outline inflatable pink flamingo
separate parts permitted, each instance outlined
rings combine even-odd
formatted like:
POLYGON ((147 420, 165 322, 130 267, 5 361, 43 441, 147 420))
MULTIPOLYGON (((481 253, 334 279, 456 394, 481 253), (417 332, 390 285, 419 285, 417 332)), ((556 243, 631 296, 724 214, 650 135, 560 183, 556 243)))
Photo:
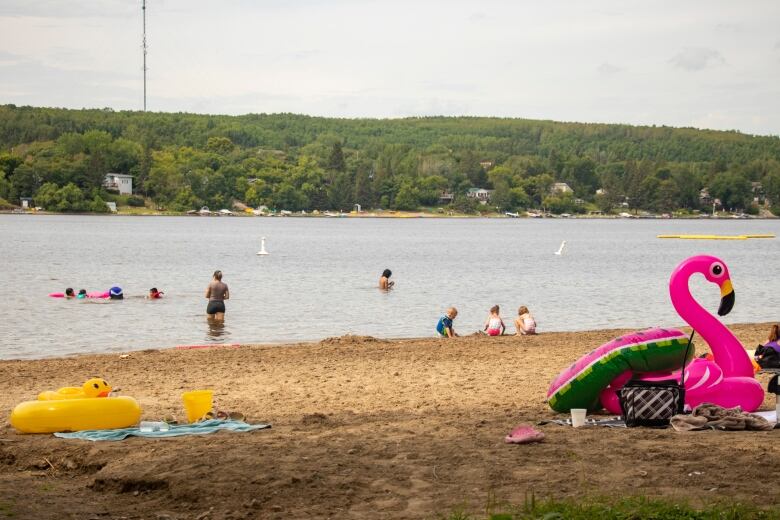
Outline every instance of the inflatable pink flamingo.
MULTIPOLYGON (((689 289, 689 278, 696 273, 704 275, 706 280, 719 286, 722 300, 717 315, 724 316, 732 309, 735 298, 727 266, 717 257, 702 255, 684 260, 672 273, 670 281, 670 295, 675 310, 710 346, 714 361, 697 358, 685 367, 685 402, 692 408, 705 401, 725 407, 740 406, 744 411, 753 412, 763 403, 764 392, 759 382, 755 379, 752 364, 743 346, 730 330, 701 306, 692 296, 689 289)), ((632 377, 631 371, 619 375, 601 394, 601 403, 610 413, 621 414, 616 391, 632 377)), ((653 381, 675 379, 680 381, 680 370, 669 374, 643 374, 636 376, 643 380, 653 381)))

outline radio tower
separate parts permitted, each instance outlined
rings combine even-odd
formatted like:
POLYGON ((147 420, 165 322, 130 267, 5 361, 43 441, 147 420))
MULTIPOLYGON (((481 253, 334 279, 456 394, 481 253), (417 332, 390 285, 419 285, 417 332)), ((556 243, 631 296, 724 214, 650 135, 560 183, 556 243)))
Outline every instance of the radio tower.
POLYGON ((147 108, 146 97, 147 88, 146 87, 146 75, 147 71, 146 60, 147 51, 146 36, 146 13, 145 0, 142 0, 143 33, 142 45, 143 61, 143 111, 145 112, 147 108))

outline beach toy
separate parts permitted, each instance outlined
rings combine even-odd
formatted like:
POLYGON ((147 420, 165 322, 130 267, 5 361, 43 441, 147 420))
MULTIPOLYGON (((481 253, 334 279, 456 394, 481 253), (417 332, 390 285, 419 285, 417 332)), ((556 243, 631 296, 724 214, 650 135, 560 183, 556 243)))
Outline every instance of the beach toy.
POLYGON ((208 412, 212 410, 213 402, 213 390, 196 390, 182 393, 182 399, 187 415, 188 422, 192 423, 201 420, 208 412))
POLYGON ((65 293, 64 293, 58 292, 60 293, 49 293, 48 296, 54 298, 63 298, 66 296, 65 293))
POLYGON ((141 410, 139 405, 135 399, 125 396, 99 399, 93 398, 80 398, 56 400, 43 400, 23 402, 16 406, 12 412, 10 419, 11 425, 19 431, 25 433, 51 433, 55 432, 125 428, 135 425, 140 420, 141 410))
POLYGON ((112 388, 105 380, 98 378, 93 378, 88 380, 80 387, 65 387, 61 388, 56 391, 49 391, 41 392, 38 396, 38 400, 54 400, 73 399, 96 398, 101 398, 108 397, 112 388))
POLYGON ((110 295, 108 291, 95 291, 87 293, 87 298, 105 299, 109 299, 110 295))
POLYGON ((102 429, 124 428, 137 424, 141 412, 139 404, 132 397, 107 397, 113 388, 102 378, 93 378, 88 380, 80 387, 64 387, 54 391, 41 392, 37 401, 29 401, 21 403, 14 408, 10 418, 12 426, 23 433, 45 433, 102 429))
POLYGON ((631 373, 670 371, 680 367, 688 345, 688 338, 681 330, 654 328, 628 334, 617 338, 601 346, 582 357, 558 376, 551 385, 547 395, 549 405, 556 411, 568 413, 573 408, 583 408, 593 412, 601 408, 600 395, 608 385, 626 372, 631 373))
MULTIPOLYGON (((676 311, 709 345, 713 359, 694 358, 685 368, 685 403, 692 408, 703 402, 709 402, 727 408, 739 406, 746 412, 755 411, 763 402, 764 390, 754 376, 754 368, 746 351, 730 330, 698 304, 690 293, 689 280, 694 274, 701 274, 720 289, 721 299, 718 315, 723 317, 732 309, 735 299, 728 268, 719 258, 701 255, 686 259, 678 265, 671 275, 669 287, 671 300, 676 311)), ((616 342, 620 343, 626 336, 612 341, 582 358, 556 378, 548 392, 549 406, 558 411, 567 411, 575 405, 568 403, 591 397, 594 386, 602 385, 607 372, 600 365, 615 367, 607 363, 597 363, 609 353, 603 351, 595 359, 593 354, 603 349, 618 352, 614 358, 624 358, 632 349, 604 348, 616 342), (562 398, 573 389, 576 394, 588 390, 588 396, 566 399, 562 398)), ((659 349, 648 347, 645 357, 649 366, 638 369, 633 362, 629 368, 606 385, 600 395, 598 402, 611 413, 621 414, 617 392, 632 377, 646 381, 679 380, 683 356, 677 357, 677 371, 656 373, 660 354, 659 349)), ((683 343, 680 331, 665 331, 671 334, 668 340, 683 343)), ((593 403, 588 406, 577 406, 591 408, 599 405, 593 403)))

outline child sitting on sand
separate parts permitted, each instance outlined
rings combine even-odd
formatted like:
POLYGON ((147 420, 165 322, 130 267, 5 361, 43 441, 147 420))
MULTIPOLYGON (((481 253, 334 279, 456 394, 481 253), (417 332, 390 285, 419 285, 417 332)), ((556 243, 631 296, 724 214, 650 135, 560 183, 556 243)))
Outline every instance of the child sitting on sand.
POLYGON ((489 336, 496 336, 503 335, 506 328, 504 323, 499 314, 500 309, 498 304, 490 308, 490 313, 486 321, 483 329, 489 336))
POLYGON ((521 306, 518 310, 518 317, 515 321, 516 331, 517 329, 517 335, 531 335, 536 334, 536 323, 526 306, 521 306))
POLYGON ((447 309, 446 314, 440 318, 436 326, 436 331, 439 337, 446 338, 458 337, 458 334, 454 332, 453 321, 456 317, 458 313, 457 309, 454 306, 447 309))

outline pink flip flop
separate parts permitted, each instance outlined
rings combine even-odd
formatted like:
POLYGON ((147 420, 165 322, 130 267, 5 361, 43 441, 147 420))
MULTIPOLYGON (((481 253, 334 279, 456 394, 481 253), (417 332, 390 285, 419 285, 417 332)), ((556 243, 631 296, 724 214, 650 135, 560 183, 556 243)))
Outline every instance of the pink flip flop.
POLYGON ((545 437, 544 433, 534 429, 533 427, 526 425, 519 425, 512 430, 505 438, 505 443, 519 444, 523 444, 537 442, 541 442, 545 437))

